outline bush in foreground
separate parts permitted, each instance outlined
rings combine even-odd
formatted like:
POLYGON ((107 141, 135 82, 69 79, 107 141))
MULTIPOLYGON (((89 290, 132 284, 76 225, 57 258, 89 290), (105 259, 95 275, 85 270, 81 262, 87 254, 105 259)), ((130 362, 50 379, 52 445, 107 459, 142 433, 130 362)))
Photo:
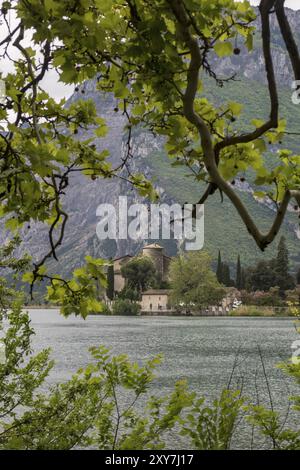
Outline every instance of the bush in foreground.
MULTIPOLYGON (((15 302, 9 311, 1 310, 0 322, 2 334, 1 340, 0 371, 0 449, 65 450, 90 447, 105 450, 166 449, 166 438, 171 430, 183 437, 186 449, 230 449, 239 423, 255 427, 265 437, 269 449, 300 449, 300 430, 285 429, 278 413, 260 406, 248 405, 239 391, 225 390, 210 404, 203 398, 188 390, 186 382, 182 380, 176 383, 172 392, 167 395, 151 396, 147 393, 154 378, 155 367, 161 362, 159 356, 147 361, 142 365, 130 362, 126 355, 112 356, 105 347, 90 348, 93 362, 79 371, 68 381, 51 387, 47 393, 38 392, 54 364, 49 358, 50 350, 45 350, 34 356, 31 351, 31 337, 33 333, 27 314, 23 312, 20 303, 15 302)), ((299 383, 300 363, 281 366, 299 383)), ((292 398, 295 411, 300 411, 300 396, 292 398)), ((248 434, 251 440, 251 427, 248 434)))

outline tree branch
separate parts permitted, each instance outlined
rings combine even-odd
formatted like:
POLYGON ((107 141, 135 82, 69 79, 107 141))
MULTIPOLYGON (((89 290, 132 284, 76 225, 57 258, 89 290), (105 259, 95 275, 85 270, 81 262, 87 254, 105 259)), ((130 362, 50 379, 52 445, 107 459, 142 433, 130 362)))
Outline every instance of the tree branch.
POLYGON ((295 77, 295 80, 300 80, 300 57, 298 48, 293 34, 288 20, 286 14, 284 6, 285 0, 278 0, 274 1, 276 14, 281 32, 283 38, 291 61, 295 77))
POLYGON ((272 128, 278 128, 278 118, 279 102, 277 90, 276 80, 271 49, 271 37, 269 16, 270 10, 273 7, 275 0, 262 0, 260 6, 260 10, 262 22, 262 29, 263 51, 264 56, 271 107, 270 116, 268 121, 258 128, 257 128, 252 132, 246 134, 242 134, 238 136, 230 136, 221 141, 216 144, 215 149, 218 156, 222 149, 232 145, 236 145, 242 143, 248 143, 259 138, 272 128))
MULTIPOLYGON (((194 103, 198 89, 199 75, 201 64, 201 54, 197 39, 190 33, 190 23, 181 0, 168 0, 171 8, 180 26, 182 35, 191 52, 191 60, 189 66, 187 80, 187 85, 183 100, 184 114, 188 121, 195 125, 199 132, 202 147, 204 155, 204 163, 213 183, 215 183, 220 190, 224 192, 231 201, 237 210, 240 216, 259 248, 263 251, 274 239, 280 228, 286 212, 290 200, 293 196, 299 205, 300 201, 300 191, 293 191, 287 190, 270 231, 265 235, 261 233, 240 198, 228 183, 224 179, 219 172, 214 148, 211 135, 209 129, 201 117, 195 112, 194 103)), ((266 57, 266 63, 272 106, 270 121, 265 125, 268 129, 271 128, 277 119, 278 107, 276 84, 270 47, 270 33, 269 12, 268 7, 272 4, 272 0, 267 0, 260 8, 264 30, 263 34, 264 44, 264 53, 266 57)), ((257 137, 252 133, 246 137, 239 136, 249 142, 257 137)))

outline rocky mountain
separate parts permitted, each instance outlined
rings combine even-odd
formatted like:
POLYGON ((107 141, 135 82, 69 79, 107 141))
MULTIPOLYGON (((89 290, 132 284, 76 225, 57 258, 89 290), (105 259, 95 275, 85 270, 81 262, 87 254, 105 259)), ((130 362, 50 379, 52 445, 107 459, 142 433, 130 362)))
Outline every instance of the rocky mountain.
MULTIPOLYGON (((51 270, 66 275, 82 262, 85 255, 108 258, 121 256, 127 253, 135 254, 145 242, 142 240, 113 240, 99 241, 96 235, 97 216, 96 211, 99 203, 109 203, 117 207, 119 195, 127 195, 132 202, 142 201, 129 184, 120 179, 103 180, 99 179, 94 180, 77 174, 71 178, 69 187, 64 200, 64 206, 69 215, 64 242, 59 253, 59 263, 51 261, 51 270)), ((265 114, 268 109, 267 98, 264 86, 265 78, 258 23, 254 51, 250 54, 243 49, 241 55, 230 58, 218 59, 215 63, 216 71, 225 77, 237 73, 237 81, 220 89, 210 82, 207 89, 210 96, 217 101, 230 98, 237 101, 246 102, 249 115, 265 114)), ((153 179, 160 192, 162 201, 196 202, 203 189, 199 184, 186 178, 183 169, 172 168, 163 149, 163 142, 154 138, 151 133, 143 132, 134 138, 134 158, 131 162, 132 171, 136 170, 153 179)), ((233 265, 239 252, 245 265, 251 263, 256 259, 263 256, 269 257, 273 255, 273 248, 264 255, 259 252, 230 203, 226 199, 222 205, 217 194, 205 204, 205 248, 216 258, 218 249, 222 250, 226 259, 233 265)), ((87 81, 70 99, 68 104, 79 99, 92 99, 95 103, 99 114, 107 121, 109 132, 105 138, 96 139, 95 143, 99 149, 107 148, 110 152, 112 163, 117 165, 125 151, 126 137, 124 130, 125 119, 120 113, 115 111, 116 102, 112 95, 99 93, 96 89, 96 80, 87 81)), ((299 109, 291 104, 290 95, 291 74, 289 61, 285 52, 274 15, 272 15, 272 26, 274 41, 274 61, 284 100, 284 110, 295 126, 299 128, 299 109)), ((48 247, 48 235, 42 224, 31 224, 30 229, 24 228, 22 235, 24 241, 22 249, 30 252, 35 259, 39 259, 48 247)), ((251 211, 262 227, 270 227, 274 215, 272 207, 260 203, 253 198, 251 185, 245 184, 238 188, 251 211)), ((287 239, 294 265, 300 262, 298 221, 295 215, 291 213, 282 230, 287 239)), ((288 14, 293 28, 297 32, 300 45, 300 12, 289 10, 288 14)), ((176 253, 177 245, 174 241, 162 241, 168 254, 172 255, 176 253)), ((300 145, 295 139, 291 139, 291 147, 300 149, 300 145)), ((79 133, 78 138, 84 137, 79 133)))
MULTIPOLYGON (((256 29, 254 37, 254 50, 250 52, 241 44, 237 44, 241 49, 241 55, 225 58, 216 61, 216 71, 220 74, 226 76, 231 76, 236 73, 240 77, 250 80, 254 80, 262 83, 266 83, 266 77, 264 67, 264 60, 261 45, 261 24, 259 14, 255 23, 256 29)), ((284 48, 284 43, 279 28, 275 14, 269 16, 272 34, 272 39, 273 49, 272 51, 275 69, 279 83, 283 86, 291 87, 291 83, 293 79, 292 69, 289 58, 284 48)), ((298 44, 300 44, 300 9, 298 12, 287 8, 287 15, 298 44)))

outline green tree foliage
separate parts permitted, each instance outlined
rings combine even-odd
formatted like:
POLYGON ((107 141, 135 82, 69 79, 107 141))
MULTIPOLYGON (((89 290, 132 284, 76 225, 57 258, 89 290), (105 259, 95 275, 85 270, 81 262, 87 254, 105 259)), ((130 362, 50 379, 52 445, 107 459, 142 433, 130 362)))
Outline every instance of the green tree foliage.
POLYGON ((278 246, 278 250, 274 268, 277 274, 277 285, 279 286, 280 290, 284 292, 286 290, 295 288, 295 283, 294 278, 290 275, 289 270, 289 258, 288 247, 287 249, 285 238, 281 236, 278 246))
POLYGON ((0 99, 0 215, 2 223, 14 233, 25 224, 30 228, 30 221, 39 221, 49 226, 49 249, 30 267, 31 271, 23 279, 29 283, 31 297, 35 283, 48 282, 48 300, 62 306, 62 313, 68 315, 72 313, 84 315, 100 310, 97 291, 100 285, 105 288, 104 263, 100 266, 101 261, 88 259, 86 265, 75 271, 73 279, 63 281, 59 275, 47 272, 45 265, 49 258, 57 259, 59 249, 62 244, 68 218, 63 206, 62 197, 67 193, 71 177, 79 171, 88 178, 109 178, 120 175, 146 195, 153 196, 151 184, 141 175, 127 175, 123 172, 125 164, 114 168, 108 160, 109 154, 107 150, 98 151, 93 139, 104 137, 107 132, 106 124, 97 114, 95 104, 90 100, 80 100, 67 106, 64 99, 58 102, 44 90, 42 81, 47 79, 48 70, 56 68, 60 80, 75 86, 96 74, 95 68, 87 66, 82 68, 72 62, 72 54, 81 49, 74 45, 80 37, 87 48, 84 55, 88 56, 94 48, 89 34, 85 35, 85 23, 91 25, 90 5, 70 0, 41 2, 34 1, 24 2, 19 0, 5 2, 0 12, 0 20, 3 34, 0 46, 0 58, 10 62, 9 71, 0 77, 5 83, 5 96, 0 99), (10 18, 15 18, 15 27, 10 27, 10 18), (96 280, 99 284, 95 290, 96 280), (68 18, 67 23, 62 18, 68 18), (69 46, 64 43, 70 41, 69 46))
POLYGON ((228 263, 223 262, 221 268, 221 272, 222 284, 227 287, 232 287, 235 285, 234 281, 231 277, 230 268, 228 263))
POLYGON ((288 306, 292 305, 294 306, 296 305, 300 306, 300 289, 299 285, 296 285, 295 289, 289 290, 285 292, 285 300, 288 306))
MULTIPOLYGON (((42 89, 42 81, 47 75, 47 69, 56 68, 61 82, 79 87, 85 80, 97 77, 99 90, 113 93, 118 103, 118 110, 126 116, 129 141, 134 127, 143 126, 166 138, 166 148, 173 162, 183 165, 192 171, 197 181, 208 181, 208 188, 202 200, 215 193, 217 188, 227 196, 236 209, 258 246, 263 250, 276 237, 291 198, 299 205, 299 156, 284 148, 272 155, 272 164, 268 165, 262 155, 270 146, 284 139, 286 124, 280 117, 270 38, 270 12, 273 8, 286 25, 282 29, 283 37, 287 27, 281 2, 262 0, 260 10, 264 58, 267 74, 271 110, 269 119, 265 121, 254 119, 246 124, 249 132, 237 132, 238 127, 245 128, 242 118, 243 104, 230 101, 216 106, 205 97, 202 76, 207 72, 220 86, 226 83, 223 78, 217 76, 211 59, 236 54, 238 49, 233 47, 233 40, 239 40, 248 50, 252 50, 255 14, 247 1, 217 0, 212 10, 210 0, 201 1, 167 0, 150 3, 144 0, 124 1, 115 0, 82 2, 75 0, 28 1, 12 0, 6 2, 0 13, 2 22, 8 28, 1 42, 1 53, 8 59, 16 56, 12 69, 5 77, 6 98, 0 108, 1 127, 1 170, 3 177, 0 188, 1 213, 8 217, 7 224, 13 230, 31 219, 49 223, 50 249, 48 256, 56 256, 56 250, 60 246, 68 216, 63 209, 60 198, 67 190, 70 174, 80 170, 89 177, 111 177, 126 167, 127 158, 118 170, 107 161, 107 151, 97 151, 92 138, 76 139, 78 133, 92 127, 97 137, 104 136, 107 130, 104 121, 97 115, 94 104, 88 100, 80 100, 65 108, 64 101, 58 103, 42 89), (249 170, 254 171, 260 193, 281 204, 272 227, 266 235, 260 232, 230 181, 249 170), (16 16, 16 25, 12 30, 7 19, 11 15, 16 16), (31 39, 31 46, 27 47, 24 37, 31 39), (239 118, 243 125, 236 126, 239 118)), ((125 178, 138 187, 142 195, 155 196, 152 186, 142 175, 129 173, 125 178)), ((131 156, 131 144, 127 154, 131 156)), ((294 53, 293 64, 297 58, 294 53)))
POLYGON ((277 285, 277 275, 274 269, 274 261, 263 261, 258 262, 256 266, 247 270, 247 288, 254 291, 258 290, 267 291, 271 288, 277 285))
MULTIPOLYGON (((285 425, 285 421, 275 409, 267 409, 260 405, 250 405, 247 409, 248 415, 247 419, 253 426, 259 430, 261 434, 269 443, 270 448, 277 450, 300 450, 300 430, 298 425, 292 427, 294 428, 289 428, 285 425)), ((279 365, 282 370, 295 381, 296 385, 300 387, 300 360, 298 355, 287 362, 279 365)), ((300 413, 300 394, 290 397, 291 407, 296 413, 300 413)), ((293 314, 297 316, 296 327, 297 332, 300 333, 300 314, 299 307, 293 307, 291 304, 291 310, 293 314)))
POLYGON ((108 298, 108 299, 113 300, 114 298, 114 268, 113 264, 112 264, 108 266, 107 275, 107 285, 106 294, 108 298))
POLYGON ((121 267, 121 273, 126 281, 126 285, 130 288, 139 292, 140 293, 145 290, 154 284, 156 280, 156 271, 155 266, 151 259, 147 257, 140 256, 133 259, 129 261, 121 267))
MULTIPOLYGON (((246 426, 248 420, 267 441, 267 448, 300 450, 300 430, 283 427, 282 418, 277 412, 258 405, 249 405, 239 391, 223 390, 218 398, 210 404, 203 398, 188 390, 186 381, 178 381, 169 396, 149 396, 149 389, 154 377, 155 368, 159 365, 161 358, 157 357, 140 365, 130 362, 126 355, 112 356, 105 347, 90 348, 93 362, 78 371, 66 382, 52 386, 47 394, 41 393, 39 388, 54 365, 49 357, 50 351, 46 349, 33 356, 31 349, 31 337, 33 332, 27 315, 17 302, 12 304, 9 312, 1 309, 0 325, 2 332, 5 318, 6 329, 0 344, 0 449, 35 450, 68 450, 90 446, 103 450, 117 450, 164 449, 169 431, 180 433, 185 439, 186 448, 206 450, 229 450, 239 425, 246 426)), ((288 364, 281 367, 299 383, 300 365, 288 364)), ((295 411, 300 412, 300 397, 295 395, 292 400, 295 411)))
POLYGON ((222 263, 221 252, 219 249, 218 255, 217 268, 216 273, 217 279, 221 284, 222 282, 222 263))
POLYGON ((276 270, 284 276, 288 276, 289 272, 288 273, 289 267, 289 256, 288 249, 286 245, 285 237, 281 237, 281 238, 278 245, 278 249, 276 261, 276 270))
POLYGON ((211 195, 218 188, 228 196, 260 248, 264 249, 274 239, 282 222, 289 200, 294 197, 299 203, 299 156, 294 154, 288 149, 283 149, 273 156, 274 163, 268 167, 263 156, 268 146, 283 140, 286 124, 279 115, 276 83, 270 45, 270 11, 275 7, 277 15, 282 15, 280 8, 274 1, 263 0, 260 10, 262 26, 263 49, 270 95, 271 118, 266 121, 258 120, 255 115, 249 125, 250 131, 238 133, 235 122, 242 117, 242 104, 233 102, 223 103, 217 107, 204 97, 202 76, 206 71, 220 86, 225 82, 216 75, 210 57, 223 57, 235 54, 238 50, 233 48, 233 39, 238 38, 248 49, 252 50, 255 15, 248 2, 242 1, 238 3, 232 0, 217 0, 212 10, 210 0, 200 1, 185 2, 181 0, 158 1, 151 4, 143 0, 136 1, 76 2, 71 0, 63 2, 51 1, 41 7, 40 2, 31 0, 30 7, 21 2, 17 11, 25 26, 35 31, 34 39, 39 46, 47 40, 50 45, 54 65, 59 69, 61 81, 81 84, 84 79, 98 76, 100 89, 112 92, 119 101, 119 110, 128 114, 128 128, 143 125, 167 138, 167 151, 176 162, 194 170, 197 162, 196 180, 210 181, 207 194, 211 195), (282 203, 274 224, 267 234, 261 234, 238 195, 229 182, 248 169, 253 169, 261 192, 282 203))
POLYGON ((118 299, 127 299, 131 301, 137 301, 141 300, 141 292, 140 292, 125 285, 123 289, 118 293, 118 299))
MULTIPOLYGON (((84 316, 101 308, 96 296, 99 283, 106 287, 105 263, 87 256, 85 265, 75 270, 73 279, 67 280, 46 272, 45 263, 50 257, 57 258, 68 219, 61 199, 67 192, 72 175, 80 172, 91 178, 121 176, 138 188, 142 196, 156 197, 152 187, 143 175, 126 172, 133 128, 142 126, 166 138, 166 149, 172 161, 191 170, 197 181, 207 181, 208 189, 201 200, 215 193, 217 188, 229 198, 260 248, 264 249, 277 235, 291 198, 299 204, 299 157, 287 148, 272 154, 271 166, 263 157, 268 147, 283 139, 286 125, 279 117, 269 32, 270 12, 274 6, 277 15, 282 18, 281 2, 263 0, 260 8, 263 42, 271 105, 270 119, 265 122, 255 119, 246 126, 252 130, 240 134, 234 124, 242 113, 242 105, 233 101, 215 106, 205 97, 201 75, 207 73, 222 86, 225 82, 215 74, 209 58, 234 54, 232 42, 237 37, 251 51, 255 15, 248 2, 229 0, 203 1, 191 0, 128 1, 108 0, 79 1, 75 0, 11 0, 2 3, 1 23, 8 28, 0 43, 0 54, 13 65, 5 76, 6 96, 0 107, 0 216, 8 229, 15 231, 32 220, 49 225, 49 250, 24 277, 32 289, 36 282, 48 281, 48 300, 61 305, 64 315, 74 313, 84 316), (98 116, 93 101, 81 100, 67 107, 64 100, 58 103, 43 88, 42 82, 51 68, 56 68, 60 81, 78 87, 87 79, 98 77, 99 90, 113 93, 127 121, 128 151, 121 166, 114 168, 108 160, 108 151, 98 151, 88 130, 93 129, 95 137, 103 137, 107 131, 105 122, 98 116), (273 226, 267 234, 260 233, 230 181, 248 169, 254 172, 261 195, 267 195, 280 204, 273 226), (9 17, 16 17, 15 27, 10 25, 9 17), (27 38, 32 40, 29 48, 27 38)), ((133 405, 147 392, 157 360, 148 361, 144 366, 133 364, 124 356, 111 357, 105 348, 92 348, 93 363, 74 375, 72 379, 51 389, 48 395, 37 392, 52 366, 48 349, 32 356, 30 342, 32 332, 27 315, 22 312, 22 298, 15 298, 14 289, 1 278, 0 287, 1 301, 0 310, 2 353, 0 364, 0 448, 5 449, 64 449, 92 445, 100 449, 156 449, 164 446, 163 434, 177 424, 181 412, 193 399, 184 382, 179 382, 170 397, 150 399, 146 410, 137 411, 133 405), (125 390, 131 394, 129 403, 122 409, 117 393, 125 390)), ((177 265, 184 268, 186 288, 178 286, 179 297, 187 304, 202 305, 217 301, 223 292, 211 270, 208 257, 193 254, 180 260, 177 265), (192 267, 198 258, 201 263, 192 267)), ((12 256, 12 243, 2 249, 1 270, 11 269, 18 275, 28 264, 28 259, 18 260, 12 256)), ((214 406, 204 413, 196 429, 213 429, 206 416, 216 415, 215 408, 224 408, 230 424, 233 420, 228 412, 228 395, 223 395, 227 404, 214 406)), ((260 409, 254 420, 274 439, 274 417, 260 409)), ((299 448, 299 436, 287 430, 279 447, 299 448)), ((223 440, 210 433, 214 447, 227 447, 229 425, 225 419, 221 428, 226 434, 223 440)), ((299 366, 293 365, 286 370, 299 381, 299 366)), ((195 438, 201 447, 204 433, 195 438)), ((295 409, 299 412, 299 398, 295 398, 295 409)))
MULTIPOLYGON (((279 287, 272 287, 267 291, 251 291, 243 290, 241 293, 241 299, 244 305, 249 306, 257 305, 255 306, 262 306, 271 307, 269 306, 278 307, 284 307, 285 303, 280 295, 280 291, 279 287)), ((289 295, 292 296, 292 294, 289 295)), ((294 291, 289 291, 292 292, 294 291)))
MULTIPOLYGON (((67 281, 60 276, 49 276, 51 284, 47 289, 48 293, 47 298, 51 303, 60 305, 62 314, 67 317, 72 314, 79 315, 85 318, 89 313, 99 313, 102 309, 102 305, 98 297, 99 285, 107 287, 107 279, 103 267, 107 265, 106 260, 95 259, 90 256, 85 257, 86 265, 75 270, 73 279, 67 281)), ((32 280, 34 274, 29 272, 23 276, 23 280, 32 280)), ((40 268, 38 274, 42 278, 47 278, 45 271, 40 268)))
POLYGON ((241 279, 241 281, 242 287, 240 288, 245 289, 246 287, 246 269, 244 268, 242 268, 241 279))
POLYGON ((300 267, 297 272, 296 279, 297 284, 299 285, 300 283, 300 267))
MULTIPOLYGON (((90 349, 93 362, 77 372, 69 381, 51 386, 47 393, 42 393, 40 388, 53 366, 48 349, 32 354, 31 339, 33 334, 28 315, 22 308, 23 299, 1 277, 0 288, 0 449, 49 450, 66 450, 91 446, 96 449, 107 450, 161 449, 166 448, 166 438, 170 431, 179 433, 185 437, 186 448, 207 449, 229 449, 240 424, 244 427, 247 419, 275 449, 300 449, 300 430, 288 428, 282 424, 282 419, 276 411, 264 408, 260 405, 249 405, 238 391, 225 390, 209 405, 204 398, 188 390, 186 381, 178 381, 169 396, 149 396, 149 388, 154 377, 155 368, 160 364, 160 357, 149 360, 143 365, 130 362, 126 355, 112 356, 105 347, 94 347, 90 349)), ((21 271, 27 268, 28 259, 18 260, 12 254, 18 241, 13 241, 1 250, 1 268, 21 271)), ((281 366, 299 385, 300 363, 290 363, 281 366)), ((300 399, 297 395, 291 399, 296 412, 300 412, 300 399)))
POLYGON ((211 260, 208 254, 199 250, 198 252, 188 252, 175 258, 171 263, 170 268, 170 281, 172 289, 171 302, 175 305, 181 305, 191 309, 200 309, 212 305, 218 304, 225 295, 225 290, 219 283, 214 272, 211 270, 211 260))
POLYGON ((120 315, 131 316, 135 315, 135 316, 139 314, 141 308, 139 303, 130 300, 126 298, 122 298, 115 300, 113 304, 112 311, 113 315, 120 315))
POLYGON ((222 261, 221 253, 219 249, 218 255, 217 268, 216 273, 217 279, 220 284, 222 284, 227 287, 231 287, 235 285, 235 281, 231 279, 230 268, 228 264, 228 263, 222 261))
MULTIPOLYGON (((180 381, 176 384, 172 393, 167 397, 161 396, 157 397, 146 395, 154 376, 154 371, 161 361, 159 356, 147 361, 144 365, 130 362, 126 355, 112 356, 105 347, 92 347, 90 351, 93 361, 83 369, 78 370, 70 380, 47 388, 47 393, 41 393, 41 387, 54 365, 48 348, 33 355, 31 341, 34 332, 30 325, 29 315, 22 308, 23 296, 6 283, 6 279, 0 278, 0 449, 67 450, 79 447, 91 447, 101 449, 155 449, 165 447, 164 440, 165 433, 178 423, 182 410, 191 405, 194 395, 188 392, 186 382, 180 381)), ((27 268, 28 259, 17 260, 13 255, 14 250, 18 243, 17 239, 6 246, 0 248, 0 268, 21 271, 27 268)))
POLYGON ((248 269, 246 275, 247 279, 246 283, 248 289, 256 291, 257 290, 267 291, 276 286, 280 288, 281 295, 284 295, 284 291, 295 288, 295 282, 293 276, 289 273, 288 266, 289 266, 288 251, 286 246, 284 237, 282 237, 278 246, 278 250, 276 258, 266 261, 259 261, 255 267, 248 269))
POLYGON ((226 286, 229 286, 231 281, 230 276, 230 269, 228 264, 224 262, 222 264, 222 284, 226 286))
MULTIPOLYGON (((12 231, 33 220, 49 224, 49 251, 33 265, 33 276, 27 278, 32 290, 35 283, 45 280, 51 285, 51 297, 63 304, 67 300, 65 312, 69 313, 77 296, 55 276, 44 271, 45 262, 51 257, 57 258, 57 252, 62 243, 68 216, 63 207, 62 197, 68 190, 70 178, 76 172, 81 172, 90 178, 121 176, 136 187, 143 196, 158 197, 149 181, 142 175, 128 171, 128 160, 132 155, 131 139, 134 129, 144 127, 163 137, 171 160, 175 165, 184 165, 198 181, 208 182, 208 189, 200 200, 204 201, 218 189, 228 197, 262 251, 277 236, 291 198, 300 204, 299 181, 300 157, 287 148, 273 154, 270 166, 264 156, 269 146, 283 141, 287 124, 280 119, 269 29, 272 7, 284 24, 288 23, 280 2, 262 0, 260 9, 263 45, 271 107, 270 119, 263 121, 254 118, 245 125, 242 114, 243 104, 230 101, 215 105, 206 98, 202 77, 206 72, 219 86, 227 83, 216 75, 212 59, 236 54, 232 41, 239 40, 248 50, 252 50, 255 14, 247 1, 217 0, 212 10, 210 0, 200 1, 164 0, 151 3, 144 1, 92 0, 88 2, 73 0, 26 1, 10 0, 0 12, 3 27, 7 29, 0 44, 0 55, 12 63, 5 77, 6 96, 0 106, 0 165, 2 178, 0 184, 0 213, 12 231), (117 110, 127 119, 126 130, 128 134, 127 154, 120 165, 112 167, 107 150, 98 151, 92 135, 85 130, 94 130, 94 137, 106 136, 107 128, 91 100, 80 100, 65 107, 65 100, 57 102, 42 87, 48 71, 54 67, 61 82, 80 88, 85 80, 97 77, 99 91, 112 92, 118 104, 117 110), (260 194, 275 200, 280 208, 268 233, 262 235, 230 181, 250 169, 255 175, 260 194), (10 28, 9 16, 16 17, 15 27, 10 28), (239 127, 250 129, 239 133, 239 127), (242 126, 235 125, 240 118, 242 126)), ((95 307, 84 305, 84 315, 95 307)), ((284 38, 285 25, 281 31, 284 38)))
POLYGON ((241 263, 240 259, 240 255, 238 255, 236 270, 236 280, 235 284, 238 290, 239 289, 243 289, 243 279, 241 263))
POLYGON ((231 446, 231 440, 235 430, 236 425, 242 411, 244 400, 241 396, 240 392, 233 392, 230 390, 223 390, 219 398, 214 400, 211 406, 207 404, 204 397, 194 401, 193 406, 186 417, 183 421, 183 426, 181 434, 185 436, 189 436, 193 444, 193 447, 199 450, 228 450, 231 446))
POLYGON ((53 366, 53 362, 49 360, 49 350, 45 350, 34 356, 31 353, 30 338, 33 333, 27 315, 15 304, 12 311, 5 317, 9 324, 5 338, 1 340, 5 351, 0 361, 0 409, 1 413, 0 424, 0 449, 69 450, 78 447, 92 446, 99 449, 152 449, 164 447, 164 432, 173 428, 179 417, 183 408, 190 404, 192 396, 188 391, 184 382, 177 383, 170 397, 151 398, 146 408, 147 412, 140 412, 136 406, 137 401, 143 399, 154 376, 153 371, 159 362, 159 358, 148 361, 142 366, 132 362, 124 355, 112 357, 105 347, 91 348, 93 362, 78 372, 67 382, 51 387, 48 394, 36 393, 53 366), (129 401, 123 405, 124 390, 129 401))

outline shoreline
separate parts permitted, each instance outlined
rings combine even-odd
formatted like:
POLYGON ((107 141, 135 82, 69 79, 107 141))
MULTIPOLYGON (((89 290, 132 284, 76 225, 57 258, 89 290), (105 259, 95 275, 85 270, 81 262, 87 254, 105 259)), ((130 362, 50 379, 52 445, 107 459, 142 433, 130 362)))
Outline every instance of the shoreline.
POLYGON ((59 306, 54 306, 44 305, 40 306, 38 305, 34 305, 30 306, 26 305, 25 307, 24 305, 24 309, 35 310, 42 310, 59 309, 59 306))
MULTIPOLYGON (((150 315, 146 314, 140 315, 107 315, 99 313, 91 314, 87 316, 98 317, 111 317, 134 318, 138 317, 147 318, 185 318, 189 319, 194 318, 239 318, 267 318, 274 319, 272 318, 281 319, 285 319, 296 320, 296 317, 289 315, 266 315, 268 314, 262 315, 229 315, 183 315, 185 314, 179 315, 150 315)), ((25 306, 23 310, 59 310, 59 306, 42 306, 35 305, 31 306, 25 306)))

